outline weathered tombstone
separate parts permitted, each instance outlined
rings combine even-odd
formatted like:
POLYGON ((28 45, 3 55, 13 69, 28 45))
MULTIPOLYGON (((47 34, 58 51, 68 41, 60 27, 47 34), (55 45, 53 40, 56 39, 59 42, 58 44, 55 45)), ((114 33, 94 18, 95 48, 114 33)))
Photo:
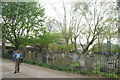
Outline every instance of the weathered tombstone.
POLYGON ((47 62, 48 65, 49 61, 48 63, 49 55, 46 56, 47 62))
POLYGON ((103 65, 100 70, 102 72, 108 72, 110 70, 107 68, 108 60, 108 56, 102 55, 101 58, 102 56, 101 60, 103 64, 103 65))
POLYGON ((36 53, 34 51, 32 54, 32 60, 35 61, 36 59, 36 53))
POLYGON ((62 55, 63 59, 65 56, 65 54, 63 52, 62 55))
POLYGON ((46 64, 53 64, 53 57, 52 56, 48 56, 48 63, 46 64))
POLYGON ((94 57, 86 56, 85 60, 84 69, 87 71, 89 71, 93 69, 94 67, 94 57))
POLYGON ((30 60, 31 62, 32 52, 30 50, 28 53, 28 60, 30 60))
POLYGON ((85 55, 80 55, 80 59, 78 61, 80 62, 80 66, 84 67, 85 63, 85 55))
POLYGON ((52 56, 52 64, 54 64, 55 58, 56 57, 52 56))
POLYGON ((77 54, 73 54, 72 59, 73 57, 72 61, 73 59, 73 62, 77 62, 78 58, 78 55, 77 54))
POLYGON ((120 54, 118 57, 118 72, 116 73, 120 74, 120 54))
POLYGON ((41 52, 42 63, 47 63, 47 54, 43 52, 41 52))
POLYGON ((26 52, 25 57, 25 59, 28 59, 28 52, 26 52))
POLYGON ((55 55, 54 59, 55 57, 54 61, 55 65, 59 65, 58 66, 62 65, 62 60, 63 58, 61 54, 59 54, 55 55))
POLYGON ((62 63, 64 67, 65 66, 69 66, 72 62, 72 58, 68 55, 66 55, 63 59, 62 63))
POLYGON ((38 52, 37 51, 36 61, 41 62, 42 62, 42 55, 38 52))
POLYGON ((106 61, 107 61, 106 57, 103 55, 101 55, 101 61, 103 64, 103 66, 106 65, 106 61))
POLYGON ((94 55, 93 58, 93 68, 94 68, 99 65, 102 66, 100 65, 101 63, 101 59, 102 61, 101 55, 94 55))

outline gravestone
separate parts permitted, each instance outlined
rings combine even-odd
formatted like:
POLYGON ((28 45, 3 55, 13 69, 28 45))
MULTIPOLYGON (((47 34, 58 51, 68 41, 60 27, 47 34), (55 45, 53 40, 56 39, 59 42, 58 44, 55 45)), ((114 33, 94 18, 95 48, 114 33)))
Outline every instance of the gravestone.
POLYGON ((77 62, 78 60, 78 55, 77 54, 73 54, 72 59, 73 57, 72 61, 74 62, 77 62))
POLYGON ((118 57, 118 72, 116 73, 120 74, 120 54, 118 57))
POLYGON ((72 57, 71 57, 68 55, 67 55, 63 58, 62 65, 65 66, 69 66, 72 62, 72 57))
POLYGON ((47 65, 49 63, 48 60, 50 56, 48 54, 46 57, 47 61, 47 65))
POLYGON ((53 64, 53 57, 52 56, 48 56, 48 64, 53 64))
POLYGON ((78 62, 80 62, 80 66, 84 67, 85 65, 85 55, 80 55, 80 59, 79 57, 78 62))
POLYGON ((36 55, 36 61, 38 62, 42 62, 42 55, 38 52, 36 53, 37 57, 36 55))
POLYGON ((28 60, 30 60, 31 62, 32 56, 32 52, 30 50, 28 53, 28 60))
POLYGON ((31 57, 32 55, 32 60, 35 61, 36 59, 36 53, 34 52, 33 51, 31 57))
POLYGON ((104 67, 106 64, 107 58, 103 55, 101 55, 101 61, 103 64, 104 67))
POLYGON ((102 57, 100 56, 102 55, 93 55, 93 67, 94 69, 97 65, 101 64, 102 57))
POLYGON ((89 71, 93 69, 94 67, 94 57, 86 56, 85 60, 84 69, 84 70, 89 71))
POLYGON ((62 55, 63 59, 65 56, 65 54, 63 52, 62 55))
POLYGON ((59 66, 62 65, 62 60, 63 58, 61 54, 57 54, 56 56, 55 54, 54 60, 54 64, 59 66))

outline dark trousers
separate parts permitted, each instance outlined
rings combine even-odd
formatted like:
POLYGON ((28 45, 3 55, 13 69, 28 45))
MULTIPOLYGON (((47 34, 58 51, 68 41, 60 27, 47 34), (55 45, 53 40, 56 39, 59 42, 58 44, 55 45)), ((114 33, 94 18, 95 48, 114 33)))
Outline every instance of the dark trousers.
POLYGON ((15 72, 19 72, 20 68, 20 66, 19 68, 20 63, 19 59, 16 59, 15 64, 15 72))

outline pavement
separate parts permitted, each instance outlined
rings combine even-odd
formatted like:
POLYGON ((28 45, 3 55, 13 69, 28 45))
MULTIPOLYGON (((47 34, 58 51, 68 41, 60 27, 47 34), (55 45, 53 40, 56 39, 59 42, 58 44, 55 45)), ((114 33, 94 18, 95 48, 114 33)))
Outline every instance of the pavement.
POLYGON ((0 72, 0 76, 2 73, 2 78, 91 78, 89 76, 83 75, 79 75, 71 73, 64 72, 60 71, 53 70, 46 68, 34 65, 22 63, 20 66, 20 73, 18 73, 14 74, 14 71, 15 65, 12 61, 5 59, 1 59, 0 57, 0 67, 2 67, 1 71, 0 72))

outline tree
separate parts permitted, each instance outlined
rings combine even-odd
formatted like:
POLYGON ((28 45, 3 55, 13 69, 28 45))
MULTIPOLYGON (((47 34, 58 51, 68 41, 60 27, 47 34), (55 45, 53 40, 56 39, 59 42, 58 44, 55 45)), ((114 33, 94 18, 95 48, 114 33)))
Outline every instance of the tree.
POLYGON ((104 32, 105 37, 106 36, 107 41, 107 45, 106 48, 107 46, 106 52, 108 55, 111 51, 111 41, 112 37, 114 40, 117 36, 117 29, 115 21, 111 20, 110 21, 108 25, 105 29, 104 32))
POLYGON ((74 9, 74 7, 75 9, 74 4, 71 9, 70 17, 71 15, 70 22, 70 26, 72 29, 71 28, 72 32, 71 30, 72 34, 71 37, 71 41, 74 46, 76 53, 78 53, 77 46, 77 40, 79 37, 82 31, 83 29, 84 31, 85 25, 86 24, 82 24, 83 17, 83 13, 82 15, 78 10, 74 9))
POLYGON ((42 25, 43 27, 44 18, 45 20, 44 15, 44 8, 39 5, 38 3, 34 2, 23 2, 25 3, 21 2, 2 2, 2 21, 3 25, 2 29, 3 33, 3 37, 4 35, 8 41, 9 40, 16 48, 18 48, 22 45, 24 44, 26 45, 28 44, 27 41, 30 35, 31 37, 32 35, 37 30, 41 30, 42 25))
MULTIPOLYGON (((55 9, 57 8, 52 5, 54 9, 57 14, 59 19, 57 21, 58 27, 61 33, 61 35, 63 38, 65 42, 65 46, 68 47, 69 47, 68 44, 69 46, 69 42, 72 35, 72 28, 71 28, 69 23, 68 20, 69 22, 68 17, 67 13, 68 15, 68 10, 66 6, 67 6, 64 2, 63 0, 62 5, 63 12, 62 16, 61 13, 57 12, 60 10, 55 9)), ((69 53, 69 50, 66 50, 66 53, 69 53)), ((69 4, 69 3, 68 2, 68 4, 69 4)))
POLYGON ((49 34, 50 33, 54 33, 59 32, 58 25, 59 27, 59 24, 57 20, 51 17, 48 17, 46 20, 46 28, 49 34))
POLYGON ((106 5, 107 4, 102 4, 98 2, 92 2, 86 3, 88 2, 81 2, 83 3, 79 2, 75 2, 75 10, 77 10, 81 12, 81 14, 83 14, 85 21, 83 22, 86 26, 86 29, 83 30, 81 35, 79 42, 80 40, 80 45, 81 45, 83 49, 83 53, 84 55, 89 48, 91 44, 92 45, 97 38, 98 34, 101 32, 102 32, 104 25, 106 22, 108 18, 107 18, 103 16, 107 16, 110 10, 107 9, 111 9, 109 7, 105 7, 106 5), (81 41, 85 38, 86 43, 82 43, 81 41), (85 37, 81 38, 83 36, 85 37))
POLYGON ((62 16, 59 12, 58 14, 58 10, 54 7, 55 10, 58 16, 59 20, 58 21, 59 26, 60 25, 59 29, 60 29, 63 39, 64 37, 66 48, 66 53, 70 52, 69 51, 68 49, 67 51, 67 47, 70 47, 68 46, 69 44, 71 40, 72 45, 74 45, 76 53, 77 51, 77 39, 79 35, 83 28, 80 23, 83 16, 84 15, 79 16, 81 15, 78 15, 77 11, 74 10, 72 4, 69 3, 69 1, 66 5, 65 3, 63 1, 62 3, 63 10, 63 14, 62 16), (71 8, 69 10, 68 6, 71 8), (67 5, 67 4, 71 4, 69 5, 67 5))
POLYGON ((39 33, 34 36, 31 36, 31 38, 29 40, 30 45, 34 45, 35 47, 40 53, 42 57, 42 61, 45 62, 47 61, 45 60, 47 60, 45 56, 47 56, 48 53, 49 55, 49 45, 53 43, 57 43, 59 40, 59 35, 56 33, 50 33, 46 31, 46 29, 43 30, 44 33, 39 33), (45 30, 45 31, 44 32, 44 30, 45 30))
MULTIPOLYGON (((111 53, 116 53, 120 54, 120 53, 119 47, 120 48, 118 45, 114 44, 111 43, 111 53)), ((99 49, 98 45, 100 44, 97 43, 93 45, 91 49, 93 52, 99 52, 99 49)), ((107 46, 106 48, 107 43, 102 43, 102 48, 103 46, 102 51, 103 52, 105 53, 107 48, 107 46)))
MULTIPOLYGON (((106 24, 104 24, 104 28, 103 29, 101 34, 100 32, 100 35, 99 34, 98 39, 101 38, 100 36, 104 36, 104 40, 107 40, 107 46, 106 44, 107 50, 106 48, 106 53, 109 54, 111 50, 111 40, 114 39, 114 41, 117 37, 117 24, 116 26, 117 22, 117 18, 116 15, 117 11, 116 6, 110 6, 109 10, 110 8, 110 10, 107 16, 105 17, 107 17, 106 24)), ((100 53, 101 48, 99 51, 100 53)), ((99 46, 99 48, 100 48, 100 47, 99 46)))

